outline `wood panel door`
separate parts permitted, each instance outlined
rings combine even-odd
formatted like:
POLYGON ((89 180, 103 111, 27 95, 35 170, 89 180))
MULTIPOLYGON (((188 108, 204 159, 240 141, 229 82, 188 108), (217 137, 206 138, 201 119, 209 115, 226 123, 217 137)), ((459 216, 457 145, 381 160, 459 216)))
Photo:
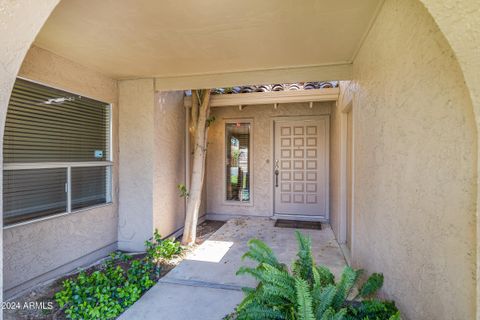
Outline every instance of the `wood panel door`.
POLYGON ((329 116, 319 116, 304 118, 288 118, 275 121, 274 130, 274 210, 276 215, 288 215, 294 218, 303 218, 315 220, 328 220, 328 159, 329 137, 329 116))

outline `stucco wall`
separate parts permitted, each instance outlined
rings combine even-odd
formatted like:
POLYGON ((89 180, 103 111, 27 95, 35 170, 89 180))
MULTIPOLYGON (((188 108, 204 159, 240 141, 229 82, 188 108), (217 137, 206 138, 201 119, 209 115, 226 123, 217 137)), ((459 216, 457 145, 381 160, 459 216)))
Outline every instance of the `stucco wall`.
POLYGON ((120 113, 119 117, 120 157, 120 174, 118 243, 119 248, 123 250, 140 251, 144 250, 144 241, 153 235, 153 211, 154 145, 154 90, 152 78, 151 79, 119 81, 119 105, 120 113))
POLYGON ((169 235, 183 226, 184 212, 184 200, 180 198, 176 185, 184 182, 185 172, 184 148, 185 134, 185 109, 183 105, 183 92, 168 92, 155 94, 153 79, 119 81, 120 129, 120 189, 119 224, 118 233, 120 249, 132 251, 144 251, 144 241, 151 237, 156 227, 163 236, 169 235))
POLYGON ((455 56, 428 12, 417 0, 387 0, 354 63, 354 82, 351 88, 354 92, 355 176, 354 216, 352 260, 354 265, 385 274, 384 295, 396 300, 406 319, 475 319, 475 275, 476 243, 475 225, 477 164, 476 133, 471 101, 455 56))
POLYGON ((155 167, 154 194, 154 228, 157 228, 162 236, 166 236, 180 229, 184 226, 185 216, 185 200, 179 196, 177 185, 185 183, 185 122, 186 110, 184 106, 184 95, 183 91, 172 91, 170 92, 158 92, 155 96, 155 167))
POLYGON ((273 172, 272 117, 287 116, 328 115, 333 103, 323 102, 314 104, 314 108, 310 109, 308 103, 286 104, 280 104, 276 110, 270 105, 262 105, 246 106, 241 112, 237 106, 212 108, 212 114, 216 119, 209 131, 207 161, 207 213, 213 217, 223 218, 229 215, 244 215, 271 216, 273 212, 273 191, 272 186, 273 172), (224 190, 223 171, 225 167, 223 161, 224 157, 225 119, 241 119, 239 118, 253 119, 253 158, 251 164, 253 175, 251 188, 253 205, 231 205, 224 202, 224 190))
POLYGON ((118 117, 116 81, 42 49, 32 47, 29 51, 19 72, 20 76, 48 85, 83 95, 106 102, 112 103, 113 145, 113 159, 114 163, 113 176, 113 203, 105 206, 43 221, 5 228, 3 236, 4 246, 4 286, 7 297, 26 287, 49 278, 48 272, 52 272, 49 277, 55 277, 55 269, 60 269, 64 272, 94 260, 107 251, 115 249, 117 237, 118 172, 118 117))
MULTIPOLYGON (((58 4, 59 0, 48 0, 40 2, 32 0, 20 3, 4 0, 0 0, 0 41, 2 44, 2 49, 0 52, 0 69, 3 71, 0 74, 0 136, 3 146, 3 138, 5 121, 9 98, 12 90, 15 79, 24 58, 35 36, 53 9, 58 4)), ((0 254, 0 259, 2 267, 2 271, 0 274, 0 297, 3 302, 4 275, 3 266, 3 249, 0 254)), ((3 174, 0 174, 0 190, 2 190, 3 180, 3 174)), ((3 248, 3 228, 0 232, 0 239, 3 248)), ((0 163, 3 169, 3 153, 0 153, 0 163)), ((0 209, 3 208, 3 203, 0 199, 0 209)), ((0 319, 4 318, 0 313, 0 319)))

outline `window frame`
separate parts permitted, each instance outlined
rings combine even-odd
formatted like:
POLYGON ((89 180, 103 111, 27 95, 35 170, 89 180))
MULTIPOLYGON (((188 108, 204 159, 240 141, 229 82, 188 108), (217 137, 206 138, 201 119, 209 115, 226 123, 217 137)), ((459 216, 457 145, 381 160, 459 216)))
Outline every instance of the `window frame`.
POLYGON ((222 124, 223 128, 223 140, 222 147, 223 145, 222 156, 222 192, 222 203, 227 206, 233 206, 254 207, 254 163, 253 159, 254 153, 254 120, 251 118, 230 118, 228 119, 224 119, 222 124), (248 123, 250 126, 249 139, 250 149, 248 153, 249 159, 249 173, 250 171, 249 179, 250 197, 249 201, 243 201, 227 200, 226 173, 227 156, 226 152, 227 148, 227 132, 226 128, 227 124, 235 124, 237 123, 248 123))
POLYGON ((108 159, 103 161, 88 161, 66 162, 39 162, 17 163, 3 163, 3 171, 38 169, 57 169, 61 168, 66 169, 67 180, 65 184, 67 196, 67 211, 42 217, 34 218, 24 221, 14 223, 7 225, 3 224, 3 230, 60 217, 81 212, 112 205, 114 204, 114 197, 113 193, 114 187, 113 175, 114 169, 113 140, 113 110, 112 103, 104 102, 95 98, 66 89, 41 82, 18 76, 17 78, 50 88, 77 95, 104 103, 108 109, 108 126, 107 137, 108 159), (108 169, 107 174, 107 187, 106 194, 107 202, 78 209, 72 211, 71 174, 71 169, 77 167, 104 167, 108 169))

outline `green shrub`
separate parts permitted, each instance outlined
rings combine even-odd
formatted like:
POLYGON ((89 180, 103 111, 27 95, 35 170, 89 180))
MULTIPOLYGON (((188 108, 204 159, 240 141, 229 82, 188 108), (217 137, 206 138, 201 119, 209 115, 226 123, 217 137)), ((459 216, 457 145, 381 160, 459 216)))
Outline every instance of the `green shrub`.
POLYGON ((120 252, 112 253, 101 269, 90 273, 83 271, 74 279, 68 279, 63 282, 63 290, 55 293, 55 299, 59 306, 64 309, 66 316, 71 319, 110 319, 115 318, 140 298, 143 293, 154 285, 160 274, 161 269, 158 263, 159 259, 167 260, 181 251, 180 243, 170 240, 162 241, 156 229, 153 239, 146 241, 147 253, 143 259, 136 260, 120 252), (124 268, 117 264, 124 264, 124 268))
POLYGON ((158 230, 155 230, 153 238, 149 240, 145 241, 145 245, 147 254, 152 261, 170 260, 174 256, 180 254, 182 250, 180 243, 172 239, 168 239, 162 240, 161 236, 158 232, 158 230))
POLYGON ((334 276, 327 267, 316 265, 312 256, 310 239, 297 232, 296 234, 299 245, 298 258, 293 264, 291 273, 285 264, 280 263, 271 249, 264 243, 257 239, 251 239, 248 244, 250 250, 243 256, 259 263, 255 268, 247 267, 241 267, 236 274, 240 275, 245 274, 250 275, 257 279, 259 283, 256 288, 244 288, 245 298, 237 307, 232 315, 227 316, 227 319, 274 319, 305 320, 352 320, 356 319, 367 320, 394 320, 399 319, 399 313, 393 302, 371 299, 383 284, 383 275, 375 273, 368 278, 362 285, 358 286, 361 270, 355 270, 349 267, 345 268, 339 281, 335 282, 334 276), (358 293, 353 300, 347 300, 355 287, 359 287, 358 293), (366 299, 360 302, 355 299, 366 299))
POLYGON ((396 308, 394 303, 389 301, 369 300, 361 301, 361 302, 354 306, 349 306, 347 309, 347 314, 344 320, 354 320, 358 319, 367 320, 400 319, 397 308, 396 308))

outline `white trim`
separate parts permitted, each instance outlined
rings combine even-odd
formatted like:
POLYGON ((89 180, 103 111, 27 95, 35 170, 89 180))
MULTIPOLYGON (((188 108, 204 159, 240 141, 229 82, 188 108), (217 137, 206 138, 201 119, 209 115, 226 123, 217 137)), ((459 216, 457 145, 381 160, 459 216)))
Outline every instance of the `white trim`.
POLYGON ((90 161, 86 162, 43 162, 21 163, 4 163, 3 168, 5 170, 20 170, 37 169, 60 168, 83 167, 111 166, 113 166, 114 163, 110 161, 90 161))
POLYGON ((224 118, 222 122, 223 137, 222 176, 222 188, 223 194, 222 201, 223 205, 228 206, 239 206, 250 207, 254 206, 254 195, 253 191, 254 185, 254 163, 253 159, 254 149, 254 122, 252 118, 224 118), (249 201, 240 201, 226 200, 226 184, 225 186, 226 178, 226 136, 226 124, 237 123, 237 122, 246 123, 250 124, 250 135, 249 139, 250 149, 248 152, 249 162, 249 183, 250 197, 249 201))
MULTIPOLYGON (((339 96, 339 88, 325 88, 319 89, 289 91, 256 92, 249 93, 229 94, 212 95, 210 102, 210 107, 240 106, 267 104, 277 105, 283 103, 287 103, 329 101, 337 101, 339 96)), ((184 97, 184 105, 188 108, 191 104, 191 97, 184 97)))
POLYGON ((66 185, 67 203, 67 212, 71 213, 72 205, 71 179, 71 166, 70 166, 68 167, 67 168, 67 180, 66 185))
POLYGON ((107 106, 109 114, 108 117, 109 117, 108 122, 109 120, 108 127, 109 125, 108 134, 107 145, 109 152, 109 154, 108 161, 112 162, 114 161, 113 138, 113 107, 111 103, 107 106))

